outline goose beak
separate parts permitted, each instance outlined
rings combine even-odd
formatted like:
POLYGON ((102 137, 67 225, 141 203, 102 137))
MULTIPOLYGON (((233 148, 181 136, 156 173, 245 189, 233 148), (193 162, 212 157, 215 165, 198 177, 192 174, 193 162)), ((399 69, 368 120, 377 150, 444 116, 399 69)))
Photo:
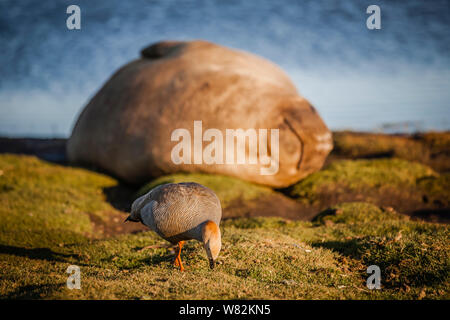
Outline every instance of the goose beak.
POLYGON ((210 269, 214 269, 215 265, 215 261, 213 259, 209 259, 209 261, 210 269))
POLYGON ((130 216, 129 216, 123 221, 125 222, 130 221, 130 216))

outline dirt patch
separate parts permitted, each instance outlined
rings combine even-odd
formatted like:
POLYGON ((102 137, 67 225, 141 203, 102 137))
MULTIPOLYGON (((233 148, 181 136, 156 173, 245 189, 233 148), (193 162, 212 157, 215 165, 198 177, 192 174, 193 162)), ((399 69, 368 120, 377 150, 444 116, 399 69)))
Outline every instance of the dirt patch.
POLYGON ((305 206, 294 200, 280 194, 275 194, 248 201, 244 201, 240 199, 235 200, 223 210, 223 219, 245 217, 247 218, 252 217, 280 217, 292 220, 299 220, 308 221, 314 218, 315 215, 319 212, 316 208, 305 206))
POLYGON ((90 213, 88 213, 94 230, 95 238, 105 238, 120 234, 131 233, 135 233, 149 230, 149 228, 140 223, 124 222, 124 221, 128 215, 127 213, 109 212, 105 212, 101 218, 97 215, 90 213))
POLYGON ((383 188, 366 190, 362 189, 356 191, 351 189, 344 185, 336 184, 333 188, 327 187, 322 188, 317 192, 315 200, 311 203, 304 201, 300 201, 299 210, 312 219, 314 215, 326 209, 345 202, 367 202, 383 208, 391 208, 400 213, 405 214, 416 220, 422 220, 430 222, 445 223, 450 223, 450 210, 448 207, 448 203, 444 204, 436 200, 430 201, 426 196, 425 198, 419 190, 413 189, 383 188))

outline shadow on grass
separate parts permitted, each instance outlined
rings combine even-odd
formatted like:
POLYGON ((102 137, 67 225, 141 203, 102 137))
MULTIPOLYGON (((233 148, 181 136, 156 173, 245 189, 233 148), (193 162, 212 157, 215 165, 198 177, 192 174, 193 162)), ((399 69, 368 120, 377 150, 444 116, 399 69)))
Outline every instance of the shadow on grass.
POLYGON ((360 239, 352 239, 350 240, 340 241, 336 241, 316 242, 312 243, 312 247, 318 247, 328 249, 338 253, 344 255, 353 259, 358 259, 358 260, 362 259, 362 252, 367 249, 367 245, 363 243, 360 239))
MULTIPOLYGON (((382 283, 388 288, 400 288, 406 285, 419 287, 426 286, 433 286, 444 283, 448 277, 449 272, 445 263, 438 263, 440 257, 436 256, 431 260, 428 259, 428 255, 422 252, 420 248, 420 244, 392 245, 388 246, 386 242, 373 240, 369 237, 363 237, 363 238, 340 241, 334 241, 318 242, 312 243, 312 247, 319 247, 331 250, 340 254, 361 261, 365 266, 376 265, 380 267, 382 275, 382 283)), ((362 269, 361 275, 365 280, 368 275, 362 269)))
POLYGON ((106 201, 112 205, 115 209, 126 212, 130 212, 133 201, 137 198, 136 194, 139 188, 135 186, 129 185, 119 181, 119 184, 114 186, 110 187, 103 188, 103 192, 106 197, 106 201))
POLYGON ((440 223, 444 223, 449 224, 450 222, 450 208, 444 208, 440 209, 424 209, 416 210, 411 213, 411 217, 414 219, 419 220, 423 220, 431 222, 440 223))
POLYGON ((71 254, 64 254, 55 252, 48 248, 27 248, 12 246, 4 245, 0 245, 0 254, 8 254, 17 256, 22 257, 26 257, 32 259, 51 261, 63 262, 67 262, 67 258, 75 258, 78 256, 71 254))
POLYGON ((21 286, 14 291, 2 297, 2 298, 7 299, 20 300, 41 299, 62 288, 66 283, 61 283, 59 284, 51 284, 29 285, 21 286))
POLYGON ((162 263, 165 262, 173 263, 175 256, 175 255, 169 252, 161 254, 154 254, 148 256, 148 257, 139 260, 140 263, 150 265, 157 265, 162 263))
MULTIPOLYGON (((157 265, 166 262, 173 264, 175 258, 176 246, 169 246, 164 252, 152 253, 152 249, 147 250, 143 252, 148 252, 148 256, 144 258, 139 260, 140 263, 150 265, 157 265)), ((187 246, 185 245, 182 250, 181 255, 182 262, 184 263, 189 261, 192 255, 196 254, 196 247, 191 245, 187 246)), ((162 248, 157 248, 160 249, 162 248)))

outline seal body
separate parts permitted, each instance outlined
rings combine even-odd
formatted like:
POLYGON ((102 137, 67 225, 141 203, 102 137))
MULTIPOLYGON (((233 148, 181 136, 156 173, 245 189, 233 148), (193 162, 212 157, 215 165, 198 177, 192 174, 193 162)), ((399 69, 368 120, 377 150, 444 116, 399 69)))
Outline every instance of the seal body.
MULTIPOLYGON (((299 94, 287 75, 273 63, 252 54, 228 48, 204 41, 185 42, 159 42, 143 50, 142 57, 124 66, 114 74, 91 100, 79 116, 67 145, 68 161, 99 167, 130 183, 142 183, 159 176, 179 172, 199 172, 228 175, 252 182, 275 187, 285 187, 320 169, 332 147, 332 135, 312 105, 299 94), (258 138, 258 152, 251 163, 251 152, 245 148, 246 161, 226 163, 202 161, 202 150, 215 139, 206 136, 207 129, 218 130, 224 137, 228 129, 237 130, 277 130, 278 136, 276 140, 258 138), (176 129, 182 129, 188 132, 192 149, 189 157, 193 161, 176 163, 173 158, 173 150, 179 142, 172 139, 176 129), (260 174, 267 166, 260 150, 266 150, 268 156, 273 158, 276 150, 278 154, 276 173, 271 174, 260 174), (200 150, 194 145, 195 125, 200 120, 202 125, 200 150)), ((229 152, 227 143, 223 148, 224 152, 229 152)))

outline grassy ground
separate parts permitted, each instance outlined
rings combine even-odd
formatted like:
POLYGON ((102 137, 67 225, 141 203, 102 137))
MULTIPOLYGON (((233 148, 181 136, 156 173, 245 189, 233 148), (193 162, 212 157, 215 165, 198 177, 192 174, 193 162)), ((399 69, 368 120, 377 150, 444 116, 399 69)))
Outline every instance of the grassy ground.
POLYGON ((450 132, 433 132, 419 133, 412 135, 393 135, 370 133, 365 133, 346 131, 342 132, 334 132, 333 136, 334 142, 334 148, 331 159, 334 157, 341 158, 349 158, 353 159, 360 158, 367 158, 394 157, 416 162, 422 163, 430 167, 439 172, 450 172, 450 132))
MULTIPOLYGON (((174 252, 172 248, 157 248, 141 251, 142 246, 162 245, 166 242, 137 224, 122 222, 126 215, 111 199, 111 190, 120 190, 118 181, 108 176, 83 169, 67 167, 49 163, 30 156, 0 154, 0 294, 2 298, 132 299, 395 299, 449 299, 449 225, 413 220, 389 207, 363 201, 340 202, 324 210, 312 221, 297 221, 271 217, 244 217, 226 220, 222 223, 223 247, 216 269, 210 271, 204 251, 199 243, 191 241, 186 244, 182 256, 187 272, 181 273, 172 264, 174 252), (376 264, 382 269, 382 290, 370 290, 366 287, 367 267, 376 264), (81 267, 81 290, 70 290, 66 288, 67 267, 73 264, 81 267)), ((426 166, 393 160, 383 164, 382 160, 363 160, 368 162, 337 162, 323 171, 325 176, 314 181, 327 181, 333 177, 332 171, 345 172, 353 165, 363 172, 379 171, 382 177, 378 183, 402 188, 407 184, 434 194, 440 199, 447 197, 443 185, 449 179, 426 166), (386 166, 395 165, 395 179, 386 173, 386 166)), ((287 198, 279 192, 221 177, 177 175, 153 181, 153 185, 169 180, 186 179, 200 181, 216 190, 230 214, 234 210, 233 203, 262 202, 271 196, 287 198)), ((349 175, 344 178, 351 182, 358 177, 349 175)), ((363 178, 354 183, 371 184, 363 178)), ((288 201, 303 204, 300 199, 288 201)))
POLYGON ((392 159, 371 159, 343 160, 334 162, 323 169, 309 176, 286 190, 287 194, 305 205, 321 210, 338 203, 352 201, 366 201, 380 206, 391 207, 401 212, 416 216, 427 215, 426 218, 449 222, 448 218, 450 203, 450 173, 438 173, 425 165, 400 159, 392 159))

